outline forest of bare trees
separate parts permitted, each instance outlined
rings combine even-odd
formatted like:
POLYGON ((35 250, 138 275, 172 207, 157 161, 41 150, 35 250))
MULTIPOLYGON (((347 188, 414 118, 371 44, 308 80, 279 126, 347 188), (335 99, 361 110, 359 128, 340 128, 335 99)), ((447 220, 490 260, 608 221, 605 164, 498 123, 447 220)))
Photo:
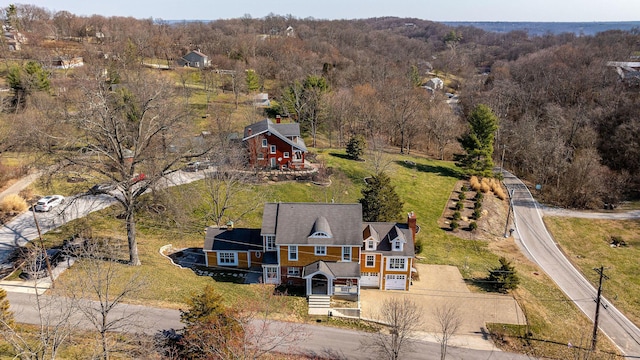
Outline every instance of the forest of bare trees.
MULTIPOLYGON (((578 208, 595 208, 637 196, 640 183, 640 129, 638 84, 622 81, 614 69, 606 66, 607 61, 628 61, 638 48, 639 32, 610 31, 591 36, 568 34, 529 37, 526 32, 493 33, 470 27, 452 28, 439 23, 417 19, 379 18, 360 20, 316 20, 270 14, 262 18, 244 18, 201 22, 170 22, 159 19, 138 19, 122 17, 78 16, 65 11, 53 11, 30 5, 15 5, 15 11, 2 10, 3 23, 25 34, 29 41, 20 51, 9 51, 6 45, 0 46, 0 57, 7 64, 0 69, 0 76, 6 80, 12 66, 36 62, 46 67, 55 58, 81 56, 89 69, 104 69, 112 84, 117 76, 130 79, 147 62, 171 64, 194 48, 208 55, 212 66, 198 74, 207 93, 206 109, 190 106, 190 99, 172 104, 174 108, 196 119, 214 110, 223 112, 236 110, 211 107, 212 94, 229 90, 249 93, 249 87, 241 84, 245 71, 252 70, 251 75, 275 101, 265 114, 252 114, 227 129, 235 131, 264 115, 283 114, 296 119, 316 146, 344 147, 351 135, 360 134, 397 148, 397 152, 422 152, 439 159, 450 160, 461 150, 457 140, 465 130, 465 118, 479 103, 489 106, 500 120, 494 143, 494 162, 506 167, 533 184, 540 184, 545 201, 578 208), (437 75, 445 80, 445 88, 431 93, 419 86, 437 75), (460 101, 455 107, 445 105, 445 92, 457 95, 460 101), (233 79, 218 77, 211 70, 235 70, 233 79)), ((13 92, 3 96, 0 124, 0 151, 36 145, 53 150, 64 144, 60 136, 45 136, 71 123, 82 108, 66 102, 88 73, 69 69, 49 72, 50 88, 27 92, 20 108, 14 105, 13 92), (30 138, 19 130, 36 123, 40 130, 37 138, 30 138)), ((185 79, 182 96, 191 96, 185 79)), ((214 123, 207 131, 219 132, 214 123)))

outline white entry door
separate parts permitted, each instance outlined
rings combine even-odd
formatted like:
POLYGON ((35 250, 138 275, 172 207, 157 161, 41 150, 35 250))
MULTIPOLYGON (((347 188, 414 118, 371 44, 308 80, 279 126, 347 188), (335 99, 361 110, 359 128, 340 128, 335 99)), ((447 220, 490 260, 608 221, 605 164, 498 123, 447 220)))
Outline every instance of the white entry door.
POLYGON ((388 274, 390 275, 386 275, 385 282, 385 290, 406 290, 406 275, 392 274, 388 274))

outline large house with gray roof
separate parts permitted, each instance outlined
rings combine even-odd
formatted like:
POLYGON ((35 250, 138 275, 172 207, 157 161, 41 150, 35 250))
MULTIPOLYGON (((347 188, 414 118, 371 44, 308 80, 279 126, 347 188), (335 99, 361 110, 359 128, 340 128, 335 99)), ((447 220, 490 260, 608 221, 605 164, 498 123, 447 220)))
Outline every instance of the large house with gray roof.
POLYGON ((304 141, 301 135, 300 128, 298 123, 281 123, 280 117, 278 116, 275 123, 268 119, 247 126, 244 130, 243 141, 247 148, 250 165, 263 168, 278 169, 289 169, 300 170, 305 168, 305 156, 307 149, 304 141))
POLYGON ((210 267, 228 267, 239 268, 261 273, 261 281, 265 283, 305 286, 307 295, 359 295, 361 286, 390 290, 409 290, 413 266, 415 234, 417 229, 415 214, 409 213, 407 224, 388 222, 367 223, 362 221, 362 204, 311 203, 266 203, 261 229, 207 228, 204 246, 206 265, 210 267))

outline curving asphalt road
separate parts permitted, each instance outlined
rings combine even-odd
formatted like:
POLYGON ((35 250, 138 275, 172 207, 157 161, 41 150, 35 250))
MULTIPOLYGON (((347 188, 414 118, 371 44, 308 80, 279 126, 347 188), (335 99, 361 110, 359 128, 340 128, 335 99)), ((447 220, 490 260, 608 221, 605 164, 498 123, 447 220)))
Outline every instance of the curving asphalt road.
MULTIPOLYGON (((593 321, 595 314, 597 291, 568 260, 562 253, 544 225, 541 214, 541 210, 528 189, 519 179, 509 172, 504 171, 504 184, 512 195, 511 199, 513 210, 516 234, 514 234, 516 241, 525 255, 540 266, 556 283, 559 287, 578 307, 582 311, 593 321)), ((609 302, 603 297, 599 320, 600 331, 609 337, 626 357, 640 357, 640 329, 628 319, 609 302)), ((579 337, 590 334, 590 330, 586 329, 586 334, 575 334, 579 337)))

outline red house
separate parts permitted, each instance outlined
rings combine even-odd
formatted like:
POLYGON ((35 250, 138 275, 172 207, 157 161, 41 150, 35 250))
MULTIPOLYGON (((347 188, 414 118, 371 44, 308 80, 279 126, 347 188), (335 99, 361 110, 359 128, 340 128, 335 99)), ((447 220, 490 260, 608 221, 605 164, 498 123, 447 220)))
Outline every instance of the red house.
POLYGON ((293 169, 297 170, 305 168, 305 156, 307 149, 303 139, 300 134, 300 128, 298 123, 281 123, 279 115, 274 123, 269 119, 265 119, 261 121, 245 127, 244 132, 243 141, 248 149, 249 157, 249 163, 254 166, 259 167, 275 169, 293 169))

